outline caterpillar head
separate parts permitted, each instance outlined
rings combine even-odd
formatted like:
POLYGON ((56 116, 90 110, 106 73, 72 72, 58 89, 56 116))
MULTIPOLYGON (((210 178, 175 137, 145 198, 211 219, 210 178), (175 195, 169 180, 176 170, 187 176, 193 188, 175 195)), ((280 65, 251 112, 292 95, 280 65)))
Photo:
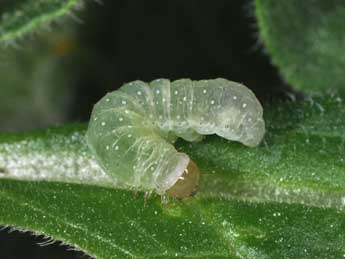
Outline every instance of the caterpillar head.
POLYGON ((262 118, 262 110, 261 106, 249 107, 249 104, 243 103, 240 109, 237 107, 229 107, 222 112, 219 113, 217 117, 217 122, 220 126, 216 134, 229 140, 238 141, 248 146, 253 147, 258 145, 262 139, 265 132, 265 124, 262 118), (243 113, 242 109, 247 108, 247 112, 243 113))
POLYGON ((184 198, 192 196, 197 192, 199 184, 199 180, 200 174, 199 170, 196 164, 191 160, 190 161, 187 167, 181 176, 171 188, 167 190, 167 194, 170 196, 181 199, 184 198))

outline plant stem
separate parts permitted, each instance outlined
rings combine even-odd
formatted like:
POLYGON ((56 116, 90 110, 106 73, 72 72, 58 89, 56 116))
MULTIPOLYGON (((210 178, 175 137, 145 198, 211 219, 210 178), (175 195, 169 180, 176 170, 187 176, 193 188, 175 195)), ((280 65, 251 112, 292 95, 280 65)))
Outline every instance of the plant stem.
MULTIPOLYGON (((120 188, 100 167, 88 147, 85 140, 85 125, 70 126, 23 134, 6 134, 0 136, 0 178, 8 178, 17 180, 36 181, 49 181, 84 184, 115 188, 120 188)), ((230 177, 230 172, 220 172, 208 173, 208 169, 202 167, 200 189, 196 197, 222 197, 226 199, 231 199, 255 202, 274 202, 295 203, 318 207, 330 207, 343 209, 345 205, 344 193, 340 191, 330 191, 307 185, 301 186, 296 182, 288 182, 278 183, 268 176, 260 177, 253 176, 247 177, 230 177)), ((244 176, 245 172, 239 172, 235 175, 244 176)))
POLYGON ((59 128, 25 134, 8 134, 0 136, 0 178, 8 178, 20 180, 35 181, 51 181, 88 184, 106 186, 112 186, 111 180, 100 167, 90 152, 87 146, 84 138, 85 126, 71 126, 66 128, 59 128))

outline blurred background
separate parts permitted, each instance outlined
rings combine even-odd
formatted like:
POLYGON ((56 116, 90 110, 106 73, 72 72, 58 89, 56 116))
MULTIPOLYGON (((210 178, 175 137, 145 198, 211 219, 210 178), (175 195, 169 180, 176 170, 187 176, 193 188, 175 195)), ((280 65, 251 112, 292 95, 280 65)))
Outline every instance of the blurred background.
MULTIPOLYGON (((108 92, 117 89, 125 82, 140 79, 146 81, 161 77, 173 79, 183 78, 202 79, 222 77, 243 83, 253 90, 263 103, 276 98, 285 98, 288 87, 281 80, 275 68, 270 64, 270 60, 260 43, 253 13, 252 1, 236 0, 220 0, 216 1, 196 0, 176 0, 170 1, 148 0, 103 0, 101 1, 86 1, 83 8, 27 37, 8 47, 0 49, 0 132, 15 132, 61 125, 73 122, 87 122, 94 103, 108 92)), ((29 233, 10 232, 7 229, 0 231, 0 258, 75 258, 88 257, 79 252, 75 252, 58 242, 43 246, 37 244, 46 241, 41 237, 34 237, 29 233)), ((14 7, 10 0, 0 0, 0 13, 14 7)))

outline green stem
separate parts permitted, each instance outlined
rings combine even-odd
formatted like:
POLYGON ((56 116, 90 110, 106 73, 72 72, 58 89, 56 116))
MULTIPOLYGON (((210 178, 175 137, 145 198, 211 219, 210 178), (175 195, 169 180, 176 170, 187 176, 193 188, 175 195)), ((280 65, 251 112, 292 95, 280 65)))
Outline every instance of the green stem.
POLYGON ((99 166, 95 159, 89 151, 84 138, 85 130, 85 126, 70 126, 72 127, 51 129, 44 131, 27 134, 11 134, 0 136, 0 177, 20 180, 35 181, 52 181, 74 183, 79 183, 104 186, 113 186, 112 181, 99 166))
POLYGON ((331 208, 344 209, 345 205, 345 196, 344 192, 328 192, 327 190, 323 190, 319 188, 312 188, 304 186, 298 187, 294 184, 276 184, 268 179, 263 179, 258 181, 244 180, 239 180, 233 179, 233 181, 228 181, 229 177, 224 174, 203 174, 203 180, 201 181, 200 196, 205 197, 222 197, 226 199, 231 199, 244 201, 265 203, 266 202, 275 202, 292 204, 292 203, 305 205, 315 207, 327 207, 331 208))
POLYGON ((59 18, 71 13, 75 9, 83 3, 79 0, 43 0, 35 0, 31 1, 26 1, 15 6, 13 10, 6 12, 1 16, 0 35, 0 43, 11 42, 25 35, 38 29, 43 25, 48 24, 52 21, 59 18))
MULTIPOLYGON (((0 178, 7 178, 30 181, 47 181, 88 184, 115 188, 116 185, 99 166, 96 160, 87 147, 85 140, 85 125, 73 126, 58 128, 35 132, 28 134, 8 134, 0 136, 0 178)), ((345 199, 343 191, 330 191, 324 190, 318 186, 314 187, 305 185, 299 187, 297 182, 285 182, 277 183, 269 174, 261 177, 251 176, 245 176, 245 172, 237 172, 242 177, 229 177, 230 172, 220 172, 208 173, 211 169, 201 167, 202 173, 201 177, 200 190, 197 197, 220 197, 231 199, 254 202, 276 202, 295 203, 318 207, 331 207, 341 209, 345 206, 345 199)))

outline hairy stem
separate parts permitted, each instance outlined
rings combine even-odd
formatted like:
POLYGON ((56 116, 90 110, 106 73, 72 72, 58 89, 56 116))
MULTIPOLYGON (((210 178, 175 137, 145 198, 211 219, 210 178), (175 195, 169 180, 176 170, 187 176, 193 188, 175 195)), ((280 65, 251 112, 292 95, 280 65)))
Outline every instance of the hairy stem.
POLYGON ((261 181, 239 181, 235 179, 232 181, 228 181, 228 177, 221 174, 204 174, 200 189, 200 196, 205 197, 222 197, 226 199, 230 199, 253 202, 271 202, 303 204, 308 206, 319 207, 325 207, 341 209, 345 209, 345 196, 344 192, 328 192, 318 188, 302 187, 298 187, 293 184, 288 184, 276 185, 268 179, 264 179, 261 181))
MULTIPOLYGON (((7 178, 30 181, 48 181, 74 183, 103 186, 114 188, 119 188, 106 173, 101 169, 96 160, 89 150, 85 141, 85 125, 60 128, 26 134, 8 134, 0 136, 0 178, 7 178)), ((215 171, 211 173, 211 168, 202 167, 200 190, 196 197, 222 197, 228 199, 256 202, 266 202, 270 201, 302 204, 319 207, 331 207, 342 209, 345 205, 345 195, 341 191, 330 192, 321 188, 305 185, 298 188, 298 183, 288 182, 276 183, 269 175, 258 177, 254 175, 249 177, 229 177, 230 172, 215 171)), ((245 172, 237 172, 237 175, 245 175, 245 172)))
POLYGON ((18 134, 4 135, 0 138, 0 177, 31 181, 52 181, 74 183, 79 183, 106 186, 112 186, 111 180, 98 165, 95 159, 89 151, 84 138, 85 131, 84 127, 77 127, 73 126, 67 129, 53 129, 42 132, 37 132, 27 135, 18 134))
POLYGON ((78 0, 27 0, 14 5, 11 9, 0 14, 0 43, 4 43, 11 42, 28 34, 51 22, 72 12, 76 8, 80 6, 82 2, 78 0))

